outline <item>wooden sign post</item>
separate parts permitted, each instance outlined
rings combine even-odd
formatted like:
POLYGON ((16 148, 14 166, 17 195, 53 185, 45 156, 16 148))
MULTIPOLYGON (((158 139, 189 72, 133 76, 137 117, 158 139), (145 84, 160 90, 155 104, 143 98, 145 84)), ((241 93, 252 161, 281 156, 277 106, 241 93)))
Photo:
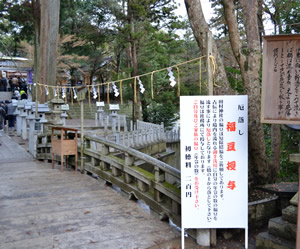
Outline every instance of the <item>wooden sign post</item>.
POLYGON ((80 112, 81 122, 81 157, 81 172, 83 175, 84 171, 84 159, 83 155, 84 147, 84 112, 84 101, 86 97, 87 88, 85 86, 83 87, 78 89, 77 100, 80 101, 80 106, 81 114, 80 112))
POLYGON ((263 63, 262 92, 262 99, 261 122, 266 123, 289 124, 300 124, 300 104, 299 100, 300 98, 300 35, 279 35, 277 36, 264 36, 263 63))
MULTIPOLYGON (((284 124, 300 124, 300 105, 299 101, 300 97, 300 35, 278 35, 274 36, 264 36, 263 61, 262 94, 262 99, 261 122, 265 123, 284 124)), ((296 248, 299 248, 300 242, 300 233, 299 229, 300 223, 300 200, 298 196, 298 210, 296 244, 296 248)), ((294 162, 300 163, 300 157, 298 153, 297 155, 290 155, 290 160, 294 162)), ((300 182, 299 187, 298 195, 300 191, 300 182)))

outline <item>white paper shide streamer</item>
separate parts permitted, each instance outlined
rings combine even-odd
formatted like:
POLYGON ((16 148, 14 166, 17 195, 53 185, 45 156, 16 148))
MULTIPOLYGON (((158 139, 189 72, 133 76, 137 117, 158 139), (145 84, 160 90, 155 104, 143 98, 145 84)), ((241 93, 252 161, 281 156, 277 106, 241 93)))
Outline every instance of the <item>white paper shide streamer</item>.
POLYGON ((58 95, 57 94, 57 90, 58 89, 54 88, 54 96, 57 97, 58 95))
POLYGON ((169 73, 168 72, 170 83, 170 84, 173 88, 176 84, 175 78, 173 74, 172 69, 170 66, 168 69, 167 69, 169 73))
POLYGON ((76 99, 77 99, 77 94, 75 88, 73 86, 72 90, 73 88, 73 98, 76 99))
POLYGON ((92 87, 93 99, 97 99, 98 96, 95 86, 92 87))
POLYGON ((142 82, 138 76, 137 78, 140 90, 141 93, 143 94, 145 91, 145 89, 142 83, 142 82))
POLYGON ((66 89, 62 88, 62 98, 64 99, 66 97, 65 90, 66 89))
POLYGON ((48 88, 49 87, 45 86, 45 91, 47 97, 49 94, 48 88))
POLYGON ((115 82, 112 82, 113 92, 114 90, 114 96, 117 97, 119 96, 119 92, 117 86, 116 87, 115 82))

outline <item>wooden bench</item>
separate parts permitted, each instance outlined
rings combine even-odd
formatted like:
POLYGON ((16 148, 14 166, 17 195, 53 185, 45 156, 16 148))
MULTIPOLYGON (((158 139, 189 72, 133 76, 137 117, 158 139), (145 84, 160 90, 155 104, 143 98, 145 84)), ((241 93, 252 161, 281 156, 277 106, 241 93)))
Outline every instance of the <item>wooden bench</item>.
MULTIPOLYGON (((52 147, 52 168, 54 168, 54 154, 57 155, 61 156, 61 171, 63 171, 63 162, 64 155, 68 156, 69 155, 75 155, 75 172, 77 172, 77 162, 78 158, 77 145, 77 136, 78 130, 76 129, 61 127, 52 127, 51 141, 52 147), (69 139, 68 136, 68 132, 72 132, 76 133, 74 139, 69 139), (55 138, 54 133, 55 129, 60 131, 60 138, 55 138)), ((67 157, 66 159, 66 168, 67 166, 67 157)))

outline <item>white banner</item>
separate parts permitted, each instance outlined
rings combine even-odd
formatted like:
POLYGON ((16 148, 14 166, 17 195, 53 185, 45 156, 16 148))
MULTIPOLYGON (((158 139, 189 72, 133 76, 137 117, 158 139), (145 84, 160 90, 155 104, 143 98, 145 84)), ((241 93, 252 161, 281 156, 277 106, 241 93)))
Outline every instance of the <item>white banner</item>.
POLYGON ((248 101, 247 96, 181 96, 180 101, 181 133, 181 196, 182 218, 182 228, 248 228, 248 101))

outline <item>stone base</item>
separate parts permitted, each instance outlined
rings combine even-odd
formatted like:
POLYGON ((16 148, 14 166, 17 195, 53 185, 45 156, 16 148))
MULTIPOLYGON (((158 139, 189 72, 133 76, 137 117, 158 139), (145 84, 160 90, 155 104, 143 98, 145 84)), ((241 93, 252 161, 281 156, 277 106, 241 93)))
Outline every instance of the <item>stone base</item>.
POLYGON ((269 220, 268 230, 270 234, 290 241, 296 241, 296 225, 283 220, 282 217, 277 217, 269 220))
POLYGON ((282 216, 284 220, 294 224, 297 224, 297 206, 291 205, 286 208, 282 210, 282 216))
POLYGON ((296 244, 297 243, 293 242, 279 238, 269 234, 268 232, 263 232, 258 235, 256 239, 256 249, 294 249, 296 248, 296 244))
POLYGON ((298 206, 298 193, 296 193, 290 201, 290 204, 296 206, 298 206))

